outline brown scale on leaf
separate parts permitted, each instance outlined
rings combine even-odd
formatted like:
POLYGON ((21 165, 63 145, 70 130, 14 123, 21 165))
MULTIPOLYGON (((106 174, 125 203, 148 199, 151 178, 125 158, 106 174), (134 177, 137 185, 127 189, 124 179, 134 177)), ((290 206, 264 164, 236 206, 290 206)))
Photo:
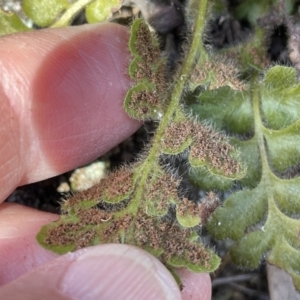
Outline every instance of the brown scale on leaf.
POLYGON ((207 62, 202 66, 197 65, 195 68, 194 68, 190 78, 190 81, 194 84, 200 84, 206 80, 208 75, 208 69, 209 71, 212 67, 212 64, 208 62, 207 62))
POLYGON ((210 216, 220 204, 220 203, 219 199, 215 193, 211 192, 209 192, 205 198, 204 198, 199 206, 199 215, 201 219, 201 223, 204 224, 205 224, 210 216))
POLYGON ((184 258, 194 264, 200 265, 201 264, 208 268, 211 256, 201 244, 192 243, 188 240, 192 232, 190 229, 184 229, 174 222, 163 222, 158 219, 154 219, 142 213, 139 213, 136 220, 136 228, 134 237, 137 242, 137 244, 143 247, 148 246, 156 250, 161 249, 165 250, 164 251, 162 260, 169 260, 173 257, 177 257, 184 258))
POLYGON ((167 259, 171 259, 172 257, 177 256, 185 258, 190 262, 194 264, 199 265, 199 264, 203 265, 207 268, 209 267, 209 263, 211 256, 204 247, 200 244, 193 243, 188 240, 193 230, 187 229, 181 229, 178 224, 172 224, 168 231, 168 235, 175 238, 169 239, 167 245, 165 253, 167 259))
POLYGON ((160 53, 159 45, 153 45, 153 39, 148 27, 146 24, 141 24, 140 28, 138 30, 136 35, 137 41, 135 44, 135 47, 139 54, 147 64, 155 64, 158 60, 160 53))
POLYGON ((211 256, 207 251, 202 245, 198 245, 191 243, 187 243, 185 246, 185 257, 191 262, 195 264, 203 264, 205 268, 209 268, 210 264, 209 262, 211 258, 211 256))
POLYGON ((139 115, 147 115, 151 113, 151 110, 148 105, 150 105, 153 107, 159 107, 160 103, 160 100, 156 91, 150 91, 144 90, 140 92, 133 92, 131 96, 131 100, 128 106, 131 110, 135 111, 139 115))
POLYGON ((136 109, 136 110, 139 115, 146 115, 150 114, 150 110, 151 111, 147 106, 141 106, 136 109))
POLYGON ((125 168, 121 168, 121 169, 115 172, 111 173, 109 177, 106 178, 105 183, 105 196, 109 199, 120 196, 125 195, 132 189, 133 183, 133 172, 130 170, 125 168))
POLYGON ((271 64, 271 63, 267 55, 266 56, 267 51, 263 48, 259 50, 260 49, 255 48, 251 48, 249 51, 249 55, 252 57, 253 61, 253 63, 263 69, 267 69, 271 64))
POLYGON ((194 142, 191 148, 190 153, 192 157, 201 161, 207 160, 213 167, 222 171, 228 176, 238 173, 240 171, 240 167, 239 163, 230 156, 230 152, 234 150, 233 146, 228 143, 225 136, 219 133, 208 127, 201 124, 194 124, 193 132, 194 142))
POLYGON ((113 242, 117 243, 120 242, 120 238, 118 235, 116 236, 117 233, 122 230, 126 231, 132 223, 133 218, 132 215, 126 214, 125 216, 120 218, 116 220, 112 220, 109 225, 103 232, 101 238, 105 241, 113 242), (113 237, 113 241, 112 239, 113 237))
POLYGON ((51 245, 57 246, 64 245, 68 245, 73 244, 76 239, 76 233, 82 229, 82 226, 78 224, 70 223, 64 223, 52 228, 50 228, 47 233, 47 236, 45 240, 46 244, 51 245))
POLYGON ((159 210, 164 210, 168 208, 170 204, 170 200, 173 199, 177 199, 178 197, 178 191, 177 189, 180 183, 180 181, 176 179, 165 173, 163 175, 159 177, 153 182, 148 186, 145 195, 145 199, 149 200, 154 202, 154 207, 159 210))
POLYGON ((155 77, 153 81, 155 83, 157 90, 158 93, 161 93, 165 91, 166 89, 166 80, 165 76, 166 64, 165 62, 161 62, 158 66, 156 70, 155 77))
POLYGON ((139 116, 146 115, 152 112, 149 106, 159 109, 161 108, 162 100, 161 94, 166 90, 165 76, 166 64, 161 58, 160 49, 157 42, 157 45, 153 44, 153 37, 146 24, 141 24, 141 25, 137 32, 135 47, 141 58, 137 63, 137 67, 135 71, 136 84, 146 79, 149 82, 155 86, 153 90, 146 90, 138 92, 133 92, 131 95, 131 100, 128 105, 130 110, 136 111, 139 116))
POLYGON ((132 93, 132 104, 138 105, 140 103, 146 102, 153 106, 157 106, 159 103, 159 99, 158 94, 154 91, 150 91, 144 90, 144 91, 132 93))
POLYGON ((206 80, 210 70, 214 70, 214 74, 216 81, 215 83, 211 83, 209 87, 210 90, 216 89, 225 86, 230 86, 232 89, 242 91, 246 89, 246 87, 244 83, 238 79, 238 69, 232 64, 220 62, 213 63, 211 62, 206 62, 201 66, 196 66, 191 76, 191 82, 195 83, 195 84, 199 83, 200 84, 206 80))
POLYGON ((191 148, 190 152, 192 156, 193 157, 199 159, 200 161, 204 161, 207 157, 206 157, 209 152, 214 148, 213 145, 212 140, 211 138, 213 134, 213 130, 211 128, 204 126, 200 124, 194 124, 192 131, 194 142, 191 148))
POLYGON ((300 26, 299 22, 295 22, 295 20, 292 20, 285 16, 285 22, 287 26, 289 35, 288 47, 289 53, 289 57, 290 59, 297 71, 298 76, 299 78, 300 72, 300 48, 299 44, 300 34, 300 26))
POLYGON ((199 215, 199 205, 191 201, 186 198, 183 198, 177 205, 177 210, 180 217, 183 217, 187 215, 191 216, 195 216, 199 215))
POLYGON ((74 208, 79 204, 84 201, 94 200, 96 202, 94 203, 100 202, 101 196, 103 192, 105 185, 105 179, 102 179, 100 182, 94 185, 90 188, 74 194, 73 196, 66 200, 63 206, 70 209, 70 208, 74 208))
POLYGON ((156 80, 156 75, 155 71, 146 64, 144 62, 142 63, 137 63, 137 68, 135 72, 136 81, 139 82, 146 78, 151 82, 155 82, 156 80))
POLYGON ((142 213, 139 213, 136 219, 136 221, 135 226, 137 230, 135 230, 134 234, 134 238, 136 241, 138 245, 142 247, 147 245, 156 250, 157 250, 162 247, 161 243, 160 232, 155 228, 154 219, 142 213))
POLYGON ((235 65, 222 63, 220 62, 215 65, 215 71, 218 83, 214 86, 210 87, 213 89, 219 88, 219 87, 227 85, 236 90, 238 90, 242 91, 246 88, 244 83, 239 80, 238 79, 238 69, 234 66, 235 65))
POLYGON ((170 204, 169 203, 165 197, 160 197, 153 202, 151 204, 155 210, 159 211, 160 212, 166 211, 168 208, 170 204))
POLYGON ((80 220, 80 224, 84 225, 82 226, 89 225, 96 225, 109 221, 111 218, 111 213, 108 213, 102 210, 97 209, 93 208, 91 208, 87 210, 83 210, 78 213, 78 216, 80 220))
POLYGON ((146 197, 151 200, 154 200, 162 196, 166 198, 172 198, 177 197, 177 189, 180 183, 180 181, 171 176, 166 173, 165 173, 159 177, 147 188, 146 197))
POLYGON ((177 122, 173 123, 166 129, 163 141, 162 142, 163 148, 168 149, 177 149, 181 147, 183 143, 185 143, 192 130, 192 124, 189 122, 177 122))
POLYGON ((75 250, 77 250, 86 247, 90 246, 92 242, 96 236, 96 231, 92 229, 90 229, 86 231, 79 234, 76 239, 74 244, 75 246, 75 250))

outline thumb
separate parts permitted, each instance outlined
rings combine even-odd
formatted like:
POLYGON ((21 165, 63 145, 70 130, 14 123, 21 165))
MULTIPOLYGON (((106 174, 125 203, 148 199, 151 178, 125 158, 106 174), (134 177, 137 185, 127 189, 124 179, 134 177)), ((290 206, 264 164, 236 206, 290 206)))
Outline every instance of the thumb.
POLYGON ((162 264, 156 259, 146 252, 130 245, 109 244, 87 248, 65 255, 45 264, 31 272, 4 286, 0 289, 1 299, 12 300, 26 300, 55 299, 59 300, 72 299, 104 299, 108 300, 123 299, 139 300, 141 299, 154 300, 181 299, 179 288, 172 276, 162 264))

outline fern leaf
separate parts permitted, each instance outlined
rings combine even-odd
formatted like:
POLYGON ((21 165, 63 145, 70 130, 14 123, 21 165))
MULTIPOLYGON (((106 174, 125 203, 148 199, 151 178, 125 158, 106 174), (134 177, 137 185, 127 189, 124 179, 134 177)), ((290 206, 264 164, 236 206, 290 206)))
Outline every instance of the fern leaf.
POLYGON ((0 36, 17 32, 29 31, 31 29, 24 25, 18 16, 14 13, 9 13, 2 10, 0 6, 0 36))
MULTIPOLYGON (((213 271, 219 265, 220 259, 213 251, 204 247, 195 231, 202 222, 206 222, 208 217, 218 204, 217 198, 211 195, 204 204, 196 204, 185 198, 180 200, 178 191, 180 180, 167 173, 160 164, 160 155, 164 154, 163 149, 168 149, 168 130, 174 115, 178 116, 176 120, 181 120, 189 123, 191 131, 184 135, 183 143, 184 147, 179 143, 181 150, 185 149, 194 138, 193 125, 197 129, 202 125, 191 122, 181 111, 179 103, 181 98, 180 94, 184 92, 185 83, 180 83, 181 88, 176 88, 170 100, 164 101, 163 84, 161 80, 164 62, 160 57, 157 41, 153 38, 145 23, 137 18, 132 26, 132 34, 129 45, 133 55, 133 60, 129 68, 129 73, 135 85, 128 92, 123 106, 131 116, 138 119, 157 118, 157 113, 160 112, 161 122, 145 159, 130 168, 123 168, 111 174, 98 184, 83 192, 76 194, 65 201, 62 207, 65 213, 58 222, 44 226, 37 237, 38 242, 46 248, 58 253, 63 253, 76 250, 83 247, 104 243, 127 243, 141 247, 158 257, 169 267, 185 267, 194 271, 213 271), (153 97, 157 97, 158 102, 153 97)), ((190 66, 194 58, 194 54, 187 62, 190 66)), ((170 138, 169 142, 170 150, 174 148, 170 138)), ((185 66, 182 71, 187 71, 185 66)))
MULTIPOLYGON (((223 87, 215 91, 208 91, 200 95, 198 99, 200 104, 194 104, 194 111, 201 118, 221 124, 220 119, 228 131, 251 136, 248 140, 234 138, 233 142, 240 148, 242 158, 246 160, 248 165, 247 176, 240 182, 243 186, 251 188, 233 193, 212 215, 208 223, 208 230, 219 239, 229 237, 237 242, 231 252, 233 260, 238 264, 244 267, 256 268, 264 255, 270 263, 277 265, 290 273, 296 286, 300 287, 299 267, 300 253, 300 241, 299 237, 300 221, 297 216, 300 211, 300 177, 286 179, 281 172, 288 172, 290 168, 297 166, 300 162, 299 149, 299 92, 300 85, 296 80, 296 72, 293 68, 277 66, 270 69, 265 75, 264 80, 260 82, 258 78, 254 81, 250 92, 229 92, 229 87, 223 87), (218 110, 219 111, 206 109, 203 113, 200 109, 206 105, 215 108, 215 94, 222 95, 232 95, 232 101, 229 108, 234 112, 234 116, 230 115, 230 109, 218 110), (234 119, 233 126, 228 124, 234 119), (246 125, 242 122, 246 120, 246 125)), ((228 102, 228 98, 224 97, 219 99, 221 105, 228 102)))

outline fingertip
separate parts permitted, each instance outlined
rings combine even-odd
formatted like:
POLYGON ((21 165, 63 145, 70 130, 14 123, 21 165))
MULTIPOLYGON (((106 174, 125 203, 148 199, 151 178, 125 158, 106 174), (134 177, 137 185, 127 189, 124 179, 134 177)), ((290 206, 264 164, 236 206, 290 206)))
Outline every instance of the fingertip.
POLYGON ((211 300, 212 291, 211 280, 210 275, 206 273, 195 273, 183 268, 178 270, 178 273, 182 281, 183 287, 182 292, 181 290, 182 299, 185 300, 211 300))
POLYGON ((32 270, 44 263, 52 259, 57 255, 41 247, 36 240, 36 235, 42 226, 50 222, 57 220, 59 216, 54 214, 39 211, 21 205, 8 203, 4 203, 0 205, 0 258, 0 285, 10 282, 32 270))

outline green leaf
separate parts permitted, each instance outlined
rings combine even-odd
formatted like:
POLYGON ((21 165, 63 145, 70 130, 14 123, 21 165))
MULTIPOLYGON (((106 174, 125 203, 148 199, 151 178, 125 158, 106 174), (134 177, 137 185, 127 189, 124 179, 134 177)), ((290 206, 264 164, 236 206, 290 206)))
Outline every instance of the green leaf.
MULTIPOLYGON (((219 257, 211 251, 207 251, 207 256, 210 256, 209 259, 206 264, 202 262, 205 262, 200 260, 198 264, 194 263, 191 263, 189 258, 185 257, 172 257, 171 259, 167 260, 167 264, 173 267, 178 268, 185 267, 191 271, 194 272, 211 272, 217 268, 220 264, 221 261, 219 257)), ((200 247, 202 246, 200 243, 198 250, 201 254, 201 250, 203 250, 204 249, 200 247)))
MULTIPOLYGON (((194 1, 193 8, 198 10, 201 15, 193 21, 197 32, 194 36, 193 46, 189 52, 187 62, 176 76, 181 79, 176 81, 179 85, 170 95, 166 92, 172 84, 171 80, 166 84, 166 61, 161 58, 162 54, 157 38, 152 34, 144 21, 140 20, 135 20, 132 26, 129 46, 134 59, 128 71, 132 81, 132 87, 127 94, 124 106, 127 111, 131 112, 131 116, 141 119, 152 118, 156 108, 158 118, 161 122, 151 142, 151 146, 145 153, 144 158, 128 167, 121 168, 90 189, 74 195, 63 204, 64 214, 58 222, 49 225, 45 225, 38 236, 38 240, 41 245, 53 251, 73 251, 87 246, 104 243, 126 243, 140 247, 148 251, 170 266, 179 265, 195 271, 213 271, 220 262, 219 258, 210 250, 206 248, 199 242, 194 228, 187 228, 181 225, 174 215, 174 210, 178 212, 178 219, 192 216, 192 221, 197 218, 197 225, 201 219, 206 220, 218 203, 213 193, 208 198, 205 207, 185 199, 180 199, 180 181, 173 173, 169 174, 162 165, 162 142, 167 128, 173 117, 180 116, 196 126, 194 133, 201 140, 198 130, 200 125, 193 122, 183 115, 180 102, 185 92, 185 88, 188 84, 186 73, 190 73, 198 56, 198 51, 202 44, 205 15, 207 2, 203 1, 194 1), (145 107, 150 109, 146 112, 137 111, 145 107)), ((186 222, 187 227, 195 225, 186 222)), ((223 150, 227 153, 226 146, 223 150)))
POLYGON ((193 124, 192 126, 191 122, 186 119, 178 119, 180 120, 175 120, 166 129, 162 143, 162 149, 163 153, 171 155, 174 155, 179 154, 186 150, 192 143, 193 140, 192 135, 192 130, 193 124))
POLYGON ((240 20, 247 20, 251 25, 255 26, 257 23, 257 19, 267 14, 272 6, 277 4, 279 2, 276 0, 266 0, 262 1, 258 0, 245 0, 239 5, 235 8, 234 12, 234 16, 240 20))
MULTIPOLYGON (((292 276, 299 271, 300 252, 299 249, 300 243, 299 238, 300 220, 291 219, 287 217, 279 211, 276 205, 272 205, 265 223, 258 231, 255 231, 243 237, 237 245, 232 250, 232 256, 234 261, 239 265, 248 267, 252 269, 257 267, 261 258, 261 254, 269 251, 268 256, 270 263, 277 265, 288 271, 292 276), (251 247, 251 252, 247 251, 247 247, 251 247)), ((299 275, 294 278, 299 280, 299 276, 299 275)), ((294 284, 299 285, 299 281, 294 284)))
POLYGON ((299 213, 300 209, 300 201, 299 197, 300 191, 300 177, 295 178, 286 180, 281 179, 272 174, 271 176, 272 182, 274 186, 274 196, 276 200, 276 203, 279 209, 284 213, 290 215, 295 215, 299 213))
POLYGON ((15 13, 10 13, 4 12, 0 7, 0 36, 17 32, 29 31, 30 29, 24 25, 17 15, 13 14, 15 13))
POLYGON ((244 187, 255 187, 259 184, 261 176, 261 167, 259 154, 259 150, 257 144, 256 138, 255 136, 248 140, 240 140, 233 138, 229 141, 239 150, 240 160, 245 163, 247 167, 246 171, 246 175, 241 179, 241 182, 244 187))
POLYGON ((227 3, 221 0, 213 0, 211 1, 210 1, 212 12, 215 15, 220 15, 224 13, 224 11, 228 10, 227 9, 226 3, 227 5, 227 3))
POLYGON ((238 191, 225 200, 224 205, 217 209, 212 215, 207 225, 208 230, 218 239, 222 239, 228 237, 234 240, 237 240, 243 237, 247 228, 251 225, 260 221, 263 217, 267 208, 267 201, 263 186, 260 186, 253 190, 238 191))
POLYGON ((299 134, 300 126, 300 120, 287 127, 281 130, 275 130, 263 128, 264 135, 268 145, 269 145, 268 150, 271 164, 275 171, 280 172, 284 172, 293 166, 295 166, 300 160, 300 138, 299 134))
POLYGON ((165 78, 165 61, 161 58, 159 44, 157 38, 153 35, 151 33, 145 22, 141 19, 136 19, 133 23, 131 29, 131 36, 129 42, 129 48, 133 56, 133 59, 129 67, 129 73, 134 82, 133 87, 127 92, 124 103, 124 109, 132 118, 140 120, 159 119, 163 113, 163 105, 162 92, 166 89, 165 78))
MULTIPOLYGON (((233 180, 239 179, 245 176, 246 170, 245 165, 241 163, 239 155, 239 150, 230 144, 226 136, 214 130, 209 126, 204 126, 200 123, 194 124, 193 133, 193 141, 188 158, 189 163, 193 168, 198 169, 202 172, 207 171, 216 183, 223 185, 228 185, 228 179, 233 180), (221 179, 224 178, 224 181, 221 179)), ((201 178, 199 184, 201 184, 201 178)))
POLYGON ((195 216, 187 214, 183 215, 180 215, 177 209, 176 213, 176 217, 178 222, 184 227, 185 227, 189 228, 194 227, 200 224, 200 220, 201 221, 199 216, 195 216))
POLYGON ((161 217, 165 216, 168 212, 170 208, 170 204, 175 204, 179 202, 178 193, 177 188, 180 182, 175 178, 166 173, 158 166, 156 172, 153 172, 152 178, 149 181, 146 187, 144 196, 145 198, 145 210, 147 214, 152 216, 161 217))
MULTIPOLYGON (((228 237, 236 241, 236 245, 232 248, 231 254, 234 261, 241 266, 251 268, 256 268, 263 256, 271 263, 283 268, 293 277, 296 287, 300 286, 299 268, 300 250, 300 241, 299 237, 300 225, 299 215, 300 209, 300 177, 287 179, 279 174, 300 164, 299 132, 300 120, 300 110, 297 92, 299 85, 296 81, 296 71, 292 68, 276 66, 272 68, 265 74, 265 78, 261 81, 256 76, 251 89, 251 93, 244 97, 244 101, 251 104, 251 119, 253 123, 247 128, 254 128, 254 135, 248 140, 234 138, 230 140, 241 150, 241 158, 247 162, 248 166, 247 175, 240 183, 254 189, 235 192, 226 199, 222 207, 217 208, 211 216, 207 225, 210 232, 219 239, 228 237)), ((249 135, 245 127, 241 123, 240 132, 249 135)), ((236 125, 244 117, 236 114, 236 125)), ((214 115, 210 115, 210 121, 214 122, 214 115)))
POLYGON ((300 277, 299 272, 300 258, 299 251, 298 251, 290 245, 286 239, 281 240, 283 241, 277 243, 273 250, 270 254, 268 259, 271 264, 275 264, 279 267, 283 269, 288 269, 291 276, 292 276, 295 286, 297 290, 300 290, 300 277))
POLYGON ((53 28, 57 28, 69 26, 76 16, 81 13, 83 9, 92 2, 94 1, 92 0, 79 0, 72 2, 69 6, 59 17, 51 26, 53 28))
POLYGON ((111 14, 112 7, 113 8, 118 7, 121 1, 117 0, 97 0, 90 4, 86 9, 86 18, 89 24, 90 23, 95 23, 102 22, 106 21, 111 14))
POLYGON ((297 82, 296 77, 296 69, 289 67, 279 66, 275 66, 269 70, 268 71, 265 75, 264 82, 267 88, 274 90, 277 92, 280 91, 282 92, 283 89, 287 89, 291 88, 296 85, 297 82))
POLYGON ((132 170, 124 168, 120 168, 120 169, 110 174, 104 181, 104 189, 98 192, 102 194, 102 198, 105 203, 115 204, 125 200, 129 198, 132 193, 134 189, 135 179, 136 177, 132 171, 132 170))
POLYGON ((238 245, 232 248, 230 253, 235 263, 240 266, 243 266, 249 269, 253 269, 257 267, 260 263, 262 259, 262 255, 260 254, 267 252, 270 248, 269 242, 270 242, 269 238, 261 229, 260 231, 256 231, 249 234, 244 238, 242 238, 238 245), (244 255, 240 256, 241 252, 242 254, 245 250, 244 255), (249 250, 251 248, 251 256, 249 250))
POLYGON ((262 96, 264 100, 262 103, 262 115, 266 123, 266 127, 272 129, 281 129, 289 126, 300 119, 300 84, 296 82, 296 72, 294 68, 280 66, 276 66, 267 71, 264 83, 264 88, 262 90, 262 96))
POLYGON ((252 132, 253 128, 253 118, 249 94, 248 92, 233 91, 230 87, 226 86, 213 90, 209 90, 200 94, 197 99, 198 104, 191 105, 192 113, 202 120, 213 121, 214 126, 219 129, 224 129, 234 133, 252 132))
MULTIPOLYGON (((227 181, 228 179, 235 180, 243 178, 245 175, 246 168, 240 164, 239 157, 239 152, 235 149, 228 156, 228 160, 225 158, 216 156, 214 157, 208 157, 201 159, 194 157, 191 153, 189 156, 189 162, 192 167, 196 169, 204 169, 210 173, 215 177, 216 181, 221 181, 223 177, 227 181)), ((222 184, 226 184, 225 182, 222 184)))
POLYGON ((129 116, 135 119, 141 120, 158 119, 161 111, 157 108, 158 102, 157 104, 155 99, 154 102, 156 104, 152 104, 153 102, 147 100, 157 97, 156 96, 155 90, 155 86, 149 82, 143 81, 129 90, 126 95, 124 103, 124 106, 129 116))
MULTIPOLYGON (((147 201, 146 204, 146 208, 145 208, 148 214, 154 216, 158 217, 162 217, 166 215, 169 209, 169 205, 159 205, 157 202, 152 200, 153 201, 147 201)), ((170 204, 168 203, 162 203, 165 204, 170 204)))
POLYGON ((43 247, 52 251, 58 254, 63 254, 72 251, 74 251, 80 248, 89 246, 94 245, 97 236, 96 231, 92 226, 81 223, 77 216, 71 215, 68 217, 62 216, 60 220, 46 225, 41 229, 37 236, 37 240, 43 247))
POLYGON ((191 168, 189 175, 189 178, 192 183, 205 190, 206 191, 210 191, 216 189, 220 190, 221 191, 225 191, 231 188, 234 181, 231 179, 215 175, 208 171, 207 168, 203 167, 198 167, 200 168, 191 168))
POLYGON ((27 16, 32 19, 34 23, 41 27, 47 27, 51 25, 70 5, 69 0, 22 0, 22 7, 27 16))

